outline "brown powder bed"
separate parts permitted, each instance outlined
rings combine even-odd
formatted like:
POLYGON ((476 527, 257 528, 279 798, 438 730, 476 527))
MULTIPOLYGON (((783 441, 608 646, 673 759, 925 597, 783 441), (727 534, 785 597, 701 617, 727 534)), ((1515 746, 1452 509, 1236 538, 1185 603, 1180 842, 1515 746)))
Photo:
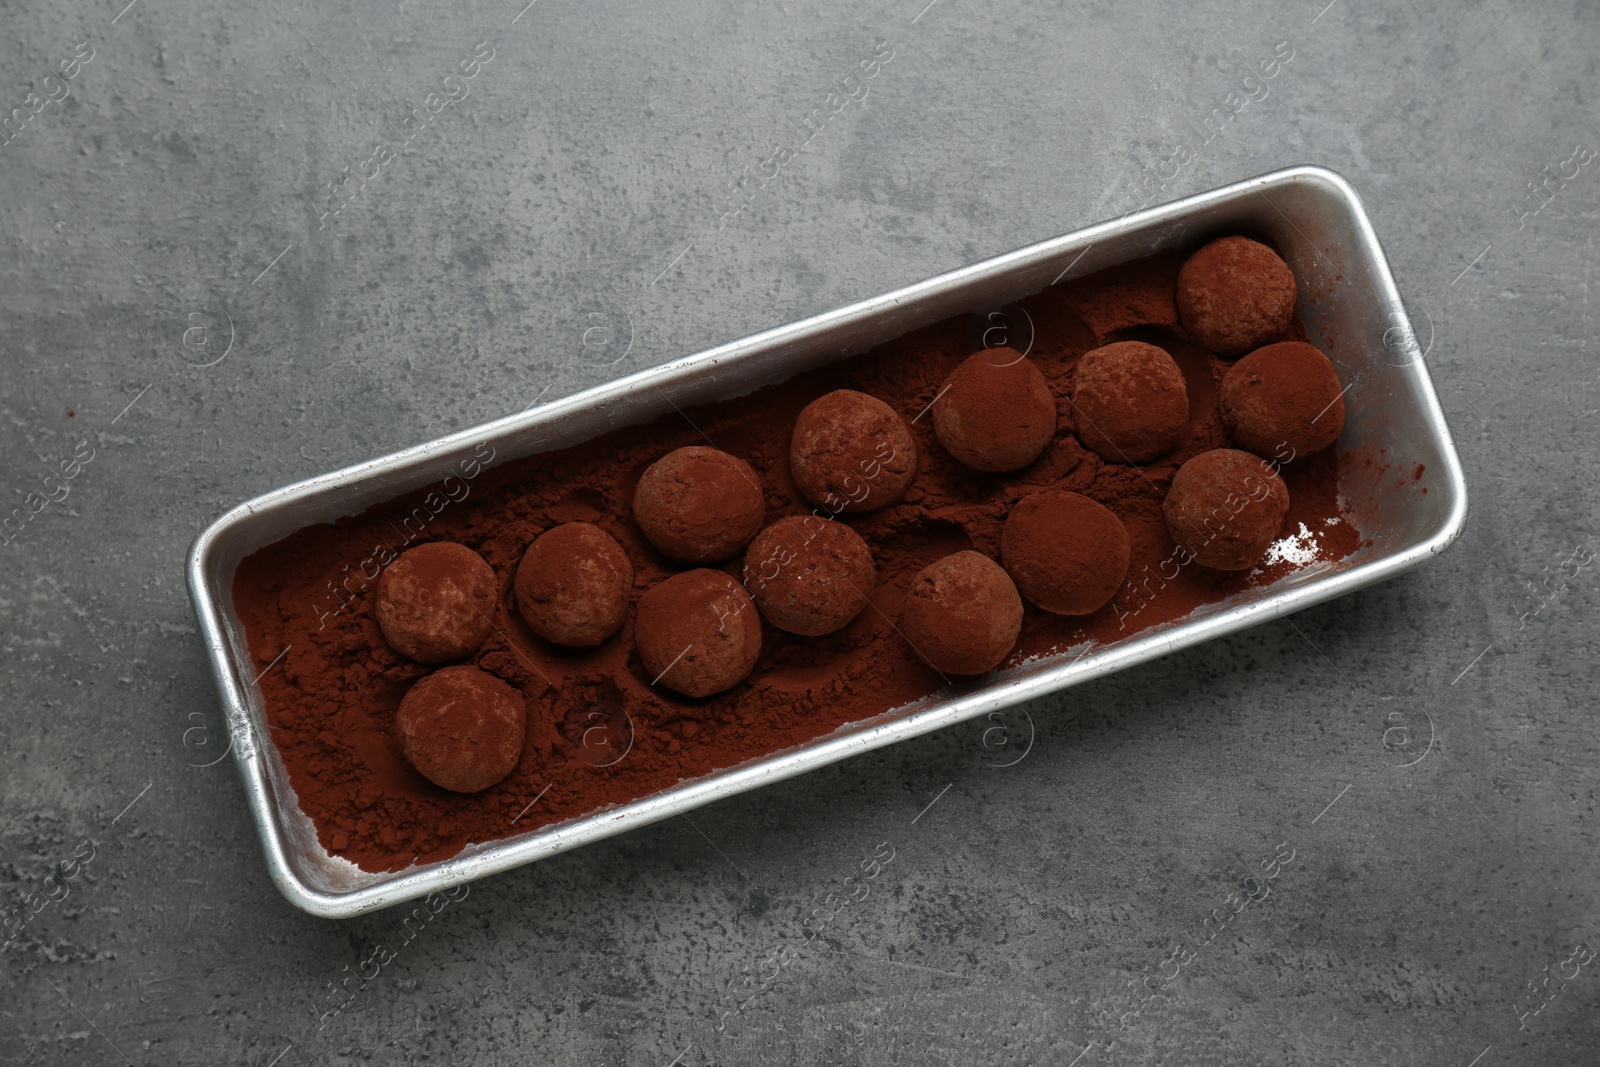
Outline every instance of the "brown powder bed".
MULTIPOLYGON (((1181 255, 1165 253, 1062 284, 1020 302, 1035 326, 1031 356, 1057 400, 1057 433, 1039 460, 1012 474, 984 474, 959 465, 938 443, 926 411, 946 376, 972 352, 967 316, 935 324, 855 357, 743 397, 615 431, 580 446, 484 468, 464 463, 461 476, 350 518, 304 529, 242 561, 232 591, 257 669, 283 658, 259 680, 272 738, 323 847, 371 872, 450 858, 468 844, 500 839, 657 793, 680 782, 801 744, 929 695, 946 686, 894 629, 909 581, 927 563, 964 548, 998 558, 1000 531, 1010 504, 1042 488, 1071 489, 1107 506, 1129 529, 1132 561, 1127 581, 1105 609, 1076 620, 1027 607, 1020 638, 1004 667, 1091 642, 1106 644, 1317 562, 1344 558, 1363 543, 1338 500, 1339 447, 1290 463, 1281 472, 1292 498, 1283 533, 1307 530, 1288 559, 1234 574, 1175 564, 1161 503, 1177 467, 1194 454, 1231 444, 1218 411, 1217 386, 1228 364, 1190 340, 1179 325, 1173 292, 1181 255), (802 406, 836 388, 856 389, 884 400, 913 421, 921 467, 903 503, 870 514, 842 516, 871 546, 879 578, 871 605, 843 630, 821 637, 796 637, 764 624, 761 658, 747 681, 710 698, 690 699, 653 686, 634 649, 632 608, 621 632, 590 651, 560 648, 534 635, 514 609, 511 585, 521 555, 538 534, 562 522, 593 522, 617 539, 633 562, 636 594, 680 570, 645 541, 629 512, 635 484, 646 467, 673 448, 710 443, 751 463, 765 488, 769 521, 812 512, 794 489, 788 462, 790 428, 802 406), (416 543, 460 541, 488 560, 501 584, 494 630, 470 662, 520 690, 528 706, 527 743, 516 770, 482 794, 453 794, 430 784, 404 760, 392 732, 404 692, 430 670, 390 650, 372 617, 377 575, 393 556, 416 543), (1183 371, 1191 401, 1190 421, 1175 452, 1140 466, 1108 464, 1077 442, 1068 401, 1073 363, 1085 352, 1116 340, 1142 340, 1167 348, 1183 371)), ((1305 340, 1298 319, 1284 340, 1305 340)), ((738 559, 717 568, 740 578, 738 559)))

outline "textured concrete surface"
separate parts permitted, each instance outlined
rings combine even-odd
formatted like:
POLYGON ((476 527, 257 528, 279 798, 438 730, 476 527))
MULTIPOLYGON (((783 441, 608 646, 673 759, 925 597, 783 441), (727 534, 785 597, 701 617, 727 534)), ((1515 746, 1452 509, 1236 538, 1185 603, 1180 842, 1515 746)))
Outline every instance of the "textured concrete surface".
POLYGON ((0 732, 0 897, 27 920, 0 953, 0 1062, 22 1064, 1082 1064, 1113 1063, 1592 1064, 1600 1061, 1600 864, 1596 851, 1595 616, 1600 393, 1590 296, 1600 195, 1596 7, 1483 0, 1232 0, 1144 8, 1099 0, 746 5, 700 0, 597 6, 558 0, 397 5, 69 1, 0 9, 0 246, 0 492, 27 520, 6 533, 0 732), (384 914, 336 924, 298 914, 269 885, 231 761, 205 766, 225 744, 180 568, 193 534, 242 498, 1128 210, 1298 161, 1335 167, 1363 193, 1419 328, 1474 494, 1468 532, 1439 560, 1383 586, 1028 707, 1034 744, 1013 767, 972 728, 933 736, 472 886, 335 1013, 334 987, 395 932, 384 914), (833 92, 855 96, 803 147, 797 124, 833 92), (1270 897, 1236 912, 1228 894, 1256 871, 1276 871, 1270 897), (730 183, 794 152, 738 214, 730 183), (826 903, 861 870, 875 871, 867 900, 826 903), (793 952, 811 908, 833 913, 822 937, 793 952), (1269 82, 1250 77, 1273 55, 1293 54, 1269 82), (403 125, 432 92, 438 114, 403 125))

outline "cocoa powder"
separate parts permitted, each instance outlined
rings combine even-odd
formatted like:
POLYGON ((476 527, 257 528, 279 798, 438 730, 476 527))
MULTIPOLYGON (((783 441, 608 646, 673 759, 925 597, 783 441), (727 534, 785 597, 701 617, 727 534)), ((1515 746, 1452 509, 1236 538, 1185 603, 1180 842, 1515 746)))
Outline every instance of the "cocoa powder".
MULTIPOLYGON (((1113 511, 1129 532, 1131 563, 1123 592, 1093 615, 1073 619, 1028 606, 1008 666, 1092 641, 1111 642, 1297 569, 1288 562, 1232 574, 1196 566, 1162 569, 1174 549, 1163 515, 1162 500, 1181 461, 1228 443, 1216 400, 1224 363, 1183 333, 1173 299, 1179 256, 1167 253, 1063 284, 1020 302, 1036 328, 1030 359, 1044 374, 1057 403, 1057 433, 1038 460, 1015 473, 989 474, 965 468, 936 443, 929 418, 912 421, 971 350, 964 316, 921 329, 875 350, 744 397, 617 430, 579 446, 486 469, 355 516, 302 530, 243 561, 234 580, 234 599, 258 670, 284 657, 259 680, 268 721, 300 806, 316 825, 322 846, 371 871, 448 858, 469 843, 495 840, 641 798, 691 779, 800 744, 929 695, 946 684, 894 631, 911 579, 929 563, 965 548, 999 559, 1001 528, 1011 503, 1046 488, 1079 492, 1113 511), (633 563, 635 595, 685 568, 666 559, 642 536, 629 515, 634 487, 645 468, 673 449, 712 442, 758 471, 770 521, 813 512, 789 472, 790 429, 803 406, 840 387, 878 396, 903 416, 916 440, 917 474, 902 502, 864 515, 840 515, 871 546, 879 582, 868 607, 847 626, 823 637, 798 637, 763 623, 761 655, 748 680, 721 694, 694 700, 653 686, 634 649, 633 610, 619 633, 592 649, 561 648, 541 640, 519 618, 511 589, 515 567, 536 535, 563 522, 592 522, 617 540, 633 563), (476 795, 451 794, 423 779, 401 756, 392 728, 401 697, 428 670, 389 649, 372 618, 373 582, 350 580, 402 547, 401 529, 408 540, 456 540, 482 554, 501 583, 492 633, 469 662, 519 689, 528 707, 527 741, 519 763, 505 779, 476 795), (1191 413, 1177 448, 1148 465, 1108 464, 1076 440, 1067 398, 1074 361, 1090 349, 1129 338, 1158 344, 1172 354, 1185 378, 1191 413), (344 591, 330 602, 330 581, 344 591)), ((1296 461, 1281 471, 1293 500, 1285 527, 1311 530, 1321 559, 1338 559, 1357 548, 1361 537, 1338 507, 1338 448, 1296 461)), ((741 561, 718 568, 738 579, 741 561)))

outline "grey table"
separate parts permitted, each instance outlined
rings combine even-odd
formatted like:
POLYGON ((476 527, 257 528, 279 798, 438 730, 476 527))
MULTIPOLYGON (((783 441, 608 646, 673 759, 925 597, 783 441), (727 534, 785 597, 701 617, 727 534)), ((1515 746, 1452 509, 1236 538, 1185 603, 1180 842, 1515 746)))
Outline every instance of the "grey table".
POLYGON ((1597 421, 1592 283, 1600 186, 1594 4, 1351 0, 1135 6, 1104 2, 737 5, 684 0, 605 8, 556 0, 399 6, 68 1, 0 13, 0 209, 5 543, 0 882, 3 903, 43 902, 0 953, 0 1062, 24 1064, 993 1064, 1200 1063, 1591 1064, 1600 1061, 1595 658, 1597 421), (269 886, 230 761, 221 761, 215 701, 180 574, 184 548, 202 526, 245 497, 1123 212, 1298 161, 1336 168, 1364 195, 1424 340, 1474 495, 1467 533, 1444 557, 1390 584, 1030 706, 1032 749, 1007 767, 975 728, 932 736, 473 886, 362 987, 349 976, 394 931, 383 913, 336 924, 298 914, 269 886), (896 861, 768 987, 758 983, 808 907, 886 842, 896 861), (1243 874, 1290 853, 1271 892, 1200 949, 1197 934, 1243 874), (803 116, 838 109, 808 140, 803 116))

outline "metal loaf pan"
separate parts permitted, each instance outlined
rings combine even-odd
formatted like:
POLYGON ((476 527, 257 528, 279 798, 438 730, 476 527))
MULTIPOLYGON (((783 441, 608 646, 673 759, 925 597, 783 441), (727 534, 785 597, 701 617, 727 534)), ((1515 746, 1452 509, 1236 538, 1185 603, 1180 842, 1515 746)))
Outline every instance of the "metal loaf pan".
POLYGON ((1417 342, 1373 229, 1354 190, 1326 169, 1299 165, 1070 233, 851 305, 673 361, 501 420, 280 489, 232 509, 196 538, 187 563, 188 581, 227 720, 231 744, 273 881, 293 904, 319 917, 351 917, 523 864, 1143 662, 1345 594, 1396 575, 1445 549, 1463 529, 1467 503, 1462 471, 1417 342), (323 851, 296 798, 270 736, 246 641, 232 602, 232 578, 241 559, 303 527, 347 516, 443 478, 486 441, 498 462, 575 445, 621 425, 643 422, 679 407, 740 396, 954 315, 1002 306, 1062 280, 1232 231, 1263 236, 1277 245, 1299 279, 1303 320, 1313 341, 1329 353, 1347 387, 1347 422, 1340 449, 1373 449, 1392 469, 1387 478, 1362 465, 1346 465, 1340 490, 1368 546, 1338 563, 1313 564, 1272 583, 1080 655, 1043 657, 1000 672, 958 695, 937 695, 814 740, 629 803, 496 842, 470 846, 453 859, 375 875, 323 851), (1421 464, 1426 474, 1400 489, 1391 471, 1421 464))

